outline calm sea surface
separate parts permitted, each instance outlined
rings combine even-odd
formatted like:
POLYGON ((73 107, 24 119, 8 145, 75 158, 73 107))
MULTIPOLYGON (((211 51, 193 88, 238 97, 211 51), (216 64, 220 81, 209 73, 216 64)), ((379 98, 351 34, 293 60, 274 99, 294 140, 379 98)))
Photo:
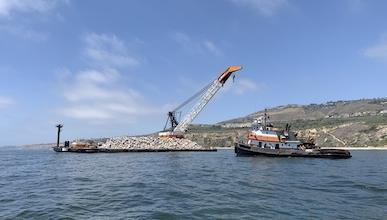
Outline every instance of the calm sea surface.
POLYGON ((235 157, 232 150, 221 150, 217 152, 145 153, 88 154, 56 153, 48 149, 7 148, 0 148, 0 219, 56 219, 60 218, 77 219, 119 219, 123 218, 136 219, 357 219, 387 219, 387 151, 352 151, 353 158, 348 160, 311 159, 293 158, 235 157))

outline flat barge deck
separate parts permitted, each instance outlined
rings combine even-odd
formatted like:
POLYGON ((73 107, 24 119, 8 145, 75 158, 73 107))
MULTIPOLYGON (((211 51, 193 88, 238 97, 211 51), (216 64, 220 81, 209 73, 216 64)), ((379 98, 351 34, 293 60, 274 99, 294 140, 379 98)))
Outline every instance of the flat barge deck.
POLYGON ((58 147, 53 147, 54 152, 61 152, 82 153, 113 153, 134 152, 205 152, 215 152, 218 150, 214 148, 204 149, 116 149, 96 148, 83 148, 79 149, 58 147))

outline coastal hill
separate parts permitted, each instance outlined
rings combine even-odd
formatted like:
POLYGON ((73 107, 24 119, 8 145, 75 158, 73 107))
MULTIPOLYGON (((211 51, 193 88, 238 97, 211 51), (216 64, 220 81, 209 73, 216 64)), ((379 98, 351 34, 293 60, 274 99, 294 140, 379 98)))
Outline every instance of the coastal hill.
MULTIPOLYGON (((291 130, 296 133, 299 138, 308 141, 314 141, 318 146, 325 147, 387 147, 387 98, 378 98, 374 99, 365 99, 349 101, 332 101, 321 104, 297 105, 294 104, 290 105, 276 107, 267 109, 267 112, 270 117, 270 121, 277 128, 283 129, 287 123, 291 125, 291 130)), ((264 115, 264 109, 245 116, 213 124, 194 124, 190 126, 185 136, 188 139, 195 142, 204 147, 231 147, 240 138, 245 138, 254 120, 264 115)), ((87 142, 93 145, 106 142, 109 138, 96 138, 94 139, 78 139, 78 141, 87 142)), ((30 147, 55 146, 55 144, 35 144, 26 146, 30 147)), ((159 133, 154 133, 149 136, 155 136, 159 133)))
MULTIPOLYGON (((355 147, 378 146, 387 146, 387 98, 378 98, 374 99, 365 99, 349 101, 331 101, 323 104, 293 105, 280 106, 267 109, 271 122, 278 128, 284 128, 287 123, 291 124, 293 131, 297 133, 299 137, 305 140, 314 140, 317 145, 324 147, 355 147)), ((214 125, 191 125, 189 134, 186 137, 205 146, 232 146, 234 141, 241 137, 245 136, 254 120, 264 114, 263 110, 238 118, 221 122, 214 125)))

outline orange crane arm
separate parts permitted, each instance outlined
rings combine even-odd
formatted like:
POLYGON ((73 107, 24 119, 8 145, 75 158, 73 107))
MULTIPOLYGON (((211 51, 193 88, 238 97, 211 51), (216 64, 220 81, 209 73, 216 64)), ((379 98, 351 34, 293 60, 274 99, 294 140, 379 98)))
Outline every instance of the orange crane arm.
POLYGON ((231 66, 225 70, 218 78, 218 81, 223 84, 227 81, 227 80, 232 74, 233 73, 242 69, 242 66, 231 66))

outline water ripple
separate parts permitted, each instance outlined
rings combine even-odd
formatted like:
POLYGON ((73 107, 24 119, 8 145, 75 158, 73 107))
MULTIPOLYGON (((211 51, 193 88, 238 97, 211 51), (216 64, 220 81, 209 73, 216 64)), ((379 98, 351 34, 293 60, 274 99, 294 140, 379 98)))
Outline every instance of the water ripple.
POLYGON ((374 152, 370 151, 354 152, 351 160, 334 160, 287 158, 235 157, 232 151, 220 151, 216 153, 167 153, 77 154, 55 153, 49 150, 24 150, 8 148, 1 149, 0 174, 0 218, 19 219, 56 219, 60 218, 73 219, 120 219, 125 218, 146 219, 303 219, 383 219, 387 214, 387 173, 380 169, 387 167, 387 152, 374 152))

